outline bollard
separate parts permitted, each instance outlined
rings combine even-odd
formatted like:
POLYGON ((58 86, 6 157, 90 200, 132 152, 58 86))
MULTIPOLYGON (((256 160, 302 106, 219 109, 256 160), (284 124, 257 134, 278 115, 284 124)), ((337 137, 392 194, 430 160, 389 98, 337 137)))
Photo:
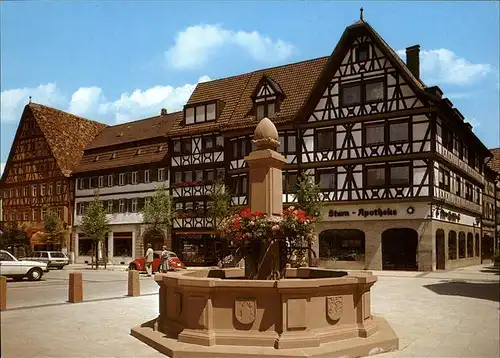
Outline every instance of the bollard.
POLYGON ((140 287, 139 272, 135 270, 130 270, 128 274, 128 296, 140 296, 140 287))
POLYGON ((71 303, 78 303, 83 301, 83 296, 82 277, 82 273, 78 272, 72 272, 70 273, 69 274, 69 284, 68 301, 71 303))
POLYGON ((0 311, 2 311, 6 310, 6 306, 7 290, 6 281, 7 283, 7 278, 4 276, 0 276, 0 311))

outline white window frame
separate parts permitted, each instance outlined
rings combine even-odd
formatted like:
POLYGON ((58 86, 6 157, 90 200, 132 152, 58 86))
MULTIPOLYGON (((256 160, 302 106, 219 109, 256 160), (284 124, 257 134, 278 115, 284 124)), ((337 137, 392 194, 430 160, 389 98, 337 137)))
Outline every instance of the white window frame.
POLYGON ((124 199, 119 199, 119 213, 125 213, 125 203, 124 199))
POLYGON ((136 171, 134 172, 132 172, 132 184, 138 184, 138 172, 136 171))
POLYGON ((121 186, 125 185, 125 173, 120 173, 119 176, 119 185, 121 186))
POLYGON ((44 184, 40 184, 40 196, 45 196, 46 192, 46 185, 44 184))
POLYGON ((80 202, 79 204, 79 208, 78 213, 80 215, 84 215, 85 209, 84 202, 80 202))
POLYGON ((78 188, 79 190, 83 190, 84 188, 84 182, 85 178, 79 178, 78 181, 78 188))
POLYGON ((107 181, 107 185, 108 187, 112 187, 113 185, 113 175, 108 175, 107 181))
POLYGON ((37 185, 32 185, 32 197, 36 197, 37 195, 37 185))
POLYGON ((165 168, 159 168, 158 171, 158 181, 160 182, 165 180, 165 168))
POLYGON ((113 212, 113 202, 112 200, 108 200, 107 210, 107 214, 112 214, 113 212))
POLYGON ((23 219, 24 221, 28 221, 28 213, 29 212, 25 211, 23 213, 23 219))
POLYGON ((151 180, 151 172, 149 169, 144 171, 144 181, 145 183, 149 183, 151 180))
POLYGON ((61 194, 61 183, 62 182, 58 181, 56 183, 56 194, 61 194))
POLYGON ((104 176, 99 176, 98 180, 98 184, 99 188, 105 187, 104 186, 104 176))
POLYGON ((37 221, 37 218, 38 214, 37 209, 33 209, 32 214, 32 221, 37 221))
POLYGON ((131 209, 132 212, 137 212, 138 210, 138 202, 137 198, 133 198, 132 200, 131 209))
POLYGON ((47 186, 47 194, 48 196, 52 196, 53 192, 53 184, 51 183, 50 182, 47 186))

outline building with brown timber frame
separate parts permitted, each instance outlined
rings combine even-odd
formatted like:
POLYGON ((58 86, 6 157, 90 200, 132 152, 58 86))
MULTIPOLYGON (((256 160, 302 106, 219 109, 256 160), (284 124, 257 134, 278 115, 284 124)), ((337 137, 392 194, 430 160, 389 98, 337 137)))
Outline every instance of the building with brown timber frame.
MULTIPOLYGON (((261 70, 198 84, 181 112, 106 128, 87 145, 75 175, 75 250, 80 244, 77 228, 82 202, 90 200, 93 188, 99 188, 102 195, 105 188, 109 207, 119 220, 114 223, 119 233, 131 232, 128 256, 119 256, 119 260, 141 256, 145 233, 140 224, 140 199, 147 197, 158 183, 152 176, 164 169, 163 178, 175 201, 176 215, 171 233, 166 234, 164 240, 189 265, 216 263, 224 250, 224 242, 217 238, 209 213, 211 205, 209 197, 213 181, 220 176, 232 188, 234 205, 248 206, 248 168, 243 159, 252 149, 252 132, 261 118, 268 117, 276 124, 280 137, 280 152, 288 159, 283 174, 283 201, 287 206, 296 203, 295 184, 301 171, 311 175, 319 183, 324 204, 317 226, 319 237, 315 250, 321 266, 347 268, 428 270, 445 269, 480 263, 485 257, 482 250, 485 205, 483 199, 487 179, 485 162, 493 155, 474 134, 470 125, 437 86, 427 87, 420 78, 419 45, 406 48, 406 64, 367 22, 361 20, 347 27, 330 56, 261 70), (152 154, 161 147, 165 152, 152 154), (138 186, 152 184, 143 190, 138 186)), ((108 253, 114 241, 108 237, 108 253)))

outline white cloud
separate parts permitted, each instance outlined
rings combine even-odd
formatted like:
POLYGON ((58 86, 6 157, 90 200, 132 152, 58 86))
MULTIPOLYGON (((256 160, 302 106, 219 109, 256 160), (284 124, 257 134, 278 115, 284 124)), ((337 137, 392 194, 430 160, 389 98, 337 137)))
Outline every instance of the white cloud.
MULTIPOLYGON (((197 84, 186 84, 178 87, 168 86, 156 86, 145 90, 137 89, 130 93, 122 93, 119 99, 114 101, 101 103, 99 106, 99 113, 102 115, 112 115, 118 124, 124 122, 159 114, 161 108, 166 108, 170 113, 180 109, 187 101, 197 84)), ((209 76, 203 76, 199 78, 198 83, 210 80, 209 76)))
POLYGON ((241 48, 249 54, 257 61, 270 64, 274 63, 278 63, 289 57, 293 52, 294 46, 280 39, 274 40, 255 31, 250 32, 226 30, 219 25, 202 24, 189 27, 178 33, 173 46, 165 52, 166 59, 171 67, 178 69, 190 69, 197 68, 203 65, 224 45, 235 45, 241 48))
POLYGON ((23 107, 29 103, 29 97, 31 96, 33 102, 45 104, 51 106, 56 106, 64 101, 64 98, 55 83, 50 83, 46 84, 42 84, 37 87, 31 88, 21 88, 2 91, 0 95, 0 102, 1 122, 11 122, 19 120, 21 116, 23 107))
MULTIPOLYGON (((421 76, 426 83, 433 84, 446 84, 464 86, 476 82, 482 79, 493 70, 491 64, 474 64, 463 58, 459 57, 452 51, 448 49, 435 49, 431 50, 424 50, 420 52, 420 56, 421 76)), ((399 50, 398 53, 401 57, 405 58, 405 50, 399 50)))
POLYGON ((170 113, 181 109, 191 95, 197 83, 209 81, 209 76, 201 76, 195 84, 186 84, 176 87, 168 85, 164 86, 159 85, 148 89, 137 89, 130 93, 122 93, 116 100, 107 100, 102 89, 95 86, 78 88, 70 97, 70 102, 64 100, 65 98, 55 84, 51 83, 34 88, 11 89, 1 92, 1 116, 2 122, 14 122, 20 119, 24 107, 28 102, 28 96, 32 94, 34 102, 62 109, 81 116, 98 121, 112 123, 120 123, 144 118, 160 114, 161 108, 166 108, 170 113))
POLYGON ((104 99, 101 88, 97 87, 82 87, 75 91, 72 95, 68 110, 70 112, 79 115, 83 115, 97 109, 96 107, 100 101, 103 101, 104 99))

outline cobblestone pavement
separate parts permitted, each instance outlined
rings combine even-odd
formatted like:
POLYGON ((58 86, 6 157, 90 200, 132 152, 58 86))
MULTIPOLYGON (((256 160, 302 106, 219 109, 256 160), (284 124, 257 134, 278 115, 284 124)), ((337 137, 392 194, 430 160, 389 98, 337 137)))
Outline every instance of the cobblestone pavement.
MULTIPOLYGON (((422 273, 418 272, 373 272, 380 276, 372 291, 372 314, 386 317, 400 339, 400 350, 375 356, 380 358, 399 357, 471 357, 482 358, 499 356, 500 313, 499 308, 499 273, 486 265, 445 272, 422 273)), ((19 308, 6 311, 1 314, 1 337, 3 358, 9 358, 110 357, 166 357, 153 349, 130 336, 130 328, 157 316, 159 297, 155 294, 132 298, 105 299, 77 304, 65 304, 33 308, 19 308)))

